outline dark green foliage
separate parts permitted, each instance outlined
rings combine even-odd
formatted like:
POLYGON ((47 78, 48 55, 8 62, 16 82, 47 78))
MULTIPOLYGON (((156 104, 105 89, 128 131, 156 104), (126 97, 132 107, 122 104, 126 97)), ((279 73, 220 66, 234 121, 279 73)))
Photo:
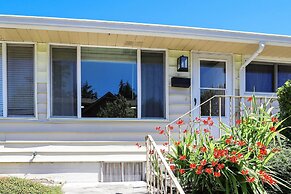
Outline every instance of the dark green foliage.
POLYGON ((282 123, 281 127, 290 127, 282 132, 282 134, 286 136, 289 139, 291 139, 291 127, 290 129, 291 123, 291 80, 288 80, 282 87, 278 88, 277 93, 280 110, 280 119, 282 120, 287 119, 282 123))
POLYGON ((2 177, 4 178, 0 178, 0 194, 62 194, 61 187, 57 186, 46 186, 40 183, 35 182, 31 180, 24 179, 13 177, 2 177))
MULTIPOLYGON (((268 166, 269 164, 277 174, 278 177, 285 180, 289 183, 291 184, 291 150, 290 143, 284 142, 283 143, 281 150, 273 159, 268 162, 268 166)), ((275 191, 266 185, 265 185, 268 191, 268 193, 273 194, 290 194, 291 192, 288 188, 282 187, 281 188, 282 192, 277 190, 278 191, 275 191)))

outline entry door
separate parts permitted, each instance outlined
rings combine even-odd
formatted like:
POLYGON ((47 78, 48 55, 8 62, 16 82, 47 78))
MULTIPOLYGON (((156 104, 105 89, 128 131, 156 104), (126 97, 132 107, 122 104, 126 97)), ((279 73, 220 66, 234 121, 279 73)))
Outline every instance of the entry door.
MULTIPOLYGON (((209 54, 193 53, 192 67, 192 108, 204 102, 210 98, 215 95, 232 95, 232 82, 233 78, 232 69, 232 57, 228 55, 209 54)), ((220 99, 216 98, 211 101, 211 106, 208 102, 199 109, 193 112, 194 117, 198 117, 201 113, 202 118, 206 118, 211 115, 212 118, 217 126, 219 122, 219 100, 220 99)), ((229 98, 221 98, 221 121, 228 124, 229 122, 229 98)), ((216 126, 212 130, 212 134, 214 137, 218 137, 222 134, 216 126)))

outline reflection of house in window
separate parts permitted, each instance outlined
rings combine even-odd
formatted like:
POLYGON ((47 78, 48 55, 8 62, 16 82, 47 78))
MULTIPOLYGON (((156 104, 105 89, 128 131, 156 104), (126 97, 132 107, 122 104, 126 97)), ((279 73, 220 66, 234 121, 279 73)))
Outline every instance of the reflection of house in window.
POLYGON ((111 92, 107 92, 105 95, 98 99, 89 99, 91 98, 84 99, 83 97, 82 105, 83 103, 84 107, 82 111, 82 115, 85 117, 91 117, 112 118, 132 118, 136 117, 136 100, 127 100, 124 96, 120 95, 113 95, 111 92))

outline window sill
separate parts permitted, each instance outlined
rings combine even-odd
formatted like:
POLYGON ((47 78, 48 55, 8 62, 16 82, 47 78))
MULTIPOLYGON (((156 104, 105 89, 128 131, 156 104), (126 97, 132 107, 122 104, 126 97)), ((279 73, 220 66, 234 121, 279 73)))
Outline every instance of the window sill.
POLYGON ((167 119, 141 119, 121 118, 85 118, 53 118, 53 117, 48 119, 49 122, 60 122, 69 123, 74 122, 78 123, 87 122, 158 122, 166 123, 170 121, 167 119))
POLYGON ((267 93, 269 92, 246 92, 245 90, 244 95, 249 96, 256 95, 254 96, 264 97, 264 96, 268 97, 272 97, 276 98, 277 96, 275 92, 267 93))

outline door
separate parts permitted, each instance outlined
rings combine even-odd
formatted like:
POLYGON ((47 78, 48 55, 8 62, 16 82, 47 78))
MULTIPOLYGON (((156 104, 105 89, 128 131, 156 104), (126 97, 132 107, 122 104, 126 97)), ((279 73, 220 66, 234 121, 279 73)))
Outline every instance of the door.
MULTIPOLYGON (((232 84, 233 77, 232 70, 232 57, 229 55, 225 55, 201 53, 193 53, 192 67, 192 108, 206 101, 210 98, 215 95, 233 95, 232 84)), ((218 126, 220 120, 221 122, 228 123, 229 121, 229 98, 215 98, 210 102, 206 103, 196 110, 194 112, 194 118, 200 116, 204 119, 211 116, 216 126, 218 126)), ((221 135, 221 133, 218 127, 212 127, 212 135, 217 138, 221 135)))

